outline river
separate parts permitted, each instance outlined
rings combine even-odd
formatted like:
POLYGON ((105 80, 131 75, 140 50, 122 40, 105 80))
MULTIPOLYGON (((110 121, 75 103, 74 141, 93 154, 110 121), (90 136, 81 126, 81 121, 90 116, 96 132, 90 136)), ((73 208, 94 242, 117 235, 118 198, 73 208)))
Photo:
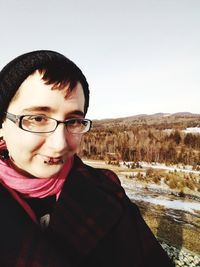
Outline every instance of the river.
POLYGON ((132 179, 128 179, 120 173, 119 177, 124 188, 131 201, 138 205, 144 218, 158 239, 163 240, 170 244, 180 248, 183 247, 195 253, 200 254, 200 247, 199 243, 200 237, 200 201, 193 199, 189 199, 177 196, 166 191, 153 186, 149 186, 149 189, 141 183, 132 179))

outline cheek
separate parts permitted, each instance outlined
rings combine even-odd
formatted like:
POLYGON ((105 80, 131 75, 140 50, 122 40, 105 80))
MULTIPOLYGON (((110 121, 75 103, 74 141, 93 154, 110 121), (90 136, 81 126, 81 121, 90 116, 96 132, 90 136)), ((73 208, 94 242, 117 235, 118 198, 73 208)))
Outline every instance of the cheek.
POLYGON ((80 145, 82 137, 82 135, 70 135, 69 137, 68 135, 67 141, 69 148, 69 149, 74 151, 78 149, 80 145))
POLYGON ((24 156, 19 154, 24 154, 31 153, 38 149, 38 147, 40 147, 44 141, 43 142, 43 138, 35 136, 32 134, 28 132, 22 131, 18 128, 11 131, 8 129, 5 130, 4 138, 7 146, 8 150, 12 155, 17 154, 20 156, 24 156))
POLYGON ((14 128, 9 125, 5 125, 3 129, 3 137, 6 144, 7 148, 9 152, 13 152, 13 150, 18 149, 18 147, 20 144, 21 143, 23 147, 23 140, 24 140, 23 136, 19 135, 18 130, 17 128, 17 130, 13 129, 14 128))

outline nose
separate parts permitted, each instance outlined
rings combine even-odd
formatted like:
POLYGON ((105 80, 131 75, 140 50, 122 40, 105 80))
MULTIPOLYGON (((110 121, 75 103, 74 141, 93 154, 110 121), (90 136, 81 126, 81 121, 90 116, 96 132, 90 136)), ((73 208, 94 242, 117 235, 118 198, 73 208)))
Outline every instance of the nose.
POLYGON ((66 149, 67 145, 67 130, 64 124, 59 124, 55 131, 50 134, 46 139, 46 143, 48 143, 48 145, 53 151, 54 149, 54 153, 59 153, 59 154, 66 149))

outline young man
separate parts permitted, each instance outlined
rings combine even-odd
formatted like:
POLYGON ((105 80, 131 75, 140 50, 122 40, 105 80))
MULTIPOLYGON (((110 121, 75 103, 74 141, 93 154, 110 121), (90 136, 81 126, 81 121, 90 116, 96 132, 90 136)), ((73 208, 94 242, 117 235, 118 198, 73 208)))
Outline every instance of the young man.
POLYGON ((9 63, 0 73, 0 117, 2 142, 1 147, 0 174, 0 208, 1 212, 0 229, 0 266, 12 267, 16 266, 39 267, 69 267, 77 266, 84 267, 140 267, 150 266, 167 267, 173 266, 168 257, 142 218, 137 207, 127 197, 116 175, 108 170, 92 168, 84 164, 76 154, 80 144, 82 135, 91 129, 91 121, 85 118, 89 103, 89 93, 88 84, 85 77, 79 68, 71 61, 57 52, 40 50, 28 53, 20 56, 9 63))

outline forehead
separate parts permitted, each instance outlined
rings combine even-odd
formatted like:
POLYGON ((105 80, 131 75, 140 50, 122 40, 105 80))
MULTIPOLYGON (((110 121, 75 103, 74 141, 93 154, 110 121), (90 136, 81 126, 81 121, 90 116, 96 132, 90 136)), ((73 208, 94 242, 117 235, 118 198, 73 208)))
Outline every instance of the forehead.
POLYGON ((70 108, 84 110, 84 103, 85 99, 84 96, 83 89, 80 83, 77 83, 77 85, 71 92, 67 84, 63 89, 55 89, 53 85, 47 85, 43 79, 41 74, 37 71, 26 78, 19 88, 17 92, 13 98, 8 108, 9 110, 12 109, 12 112, 21 112, 32 107, 43 107, 45 106, 54 109, 65 109, 70 108))

